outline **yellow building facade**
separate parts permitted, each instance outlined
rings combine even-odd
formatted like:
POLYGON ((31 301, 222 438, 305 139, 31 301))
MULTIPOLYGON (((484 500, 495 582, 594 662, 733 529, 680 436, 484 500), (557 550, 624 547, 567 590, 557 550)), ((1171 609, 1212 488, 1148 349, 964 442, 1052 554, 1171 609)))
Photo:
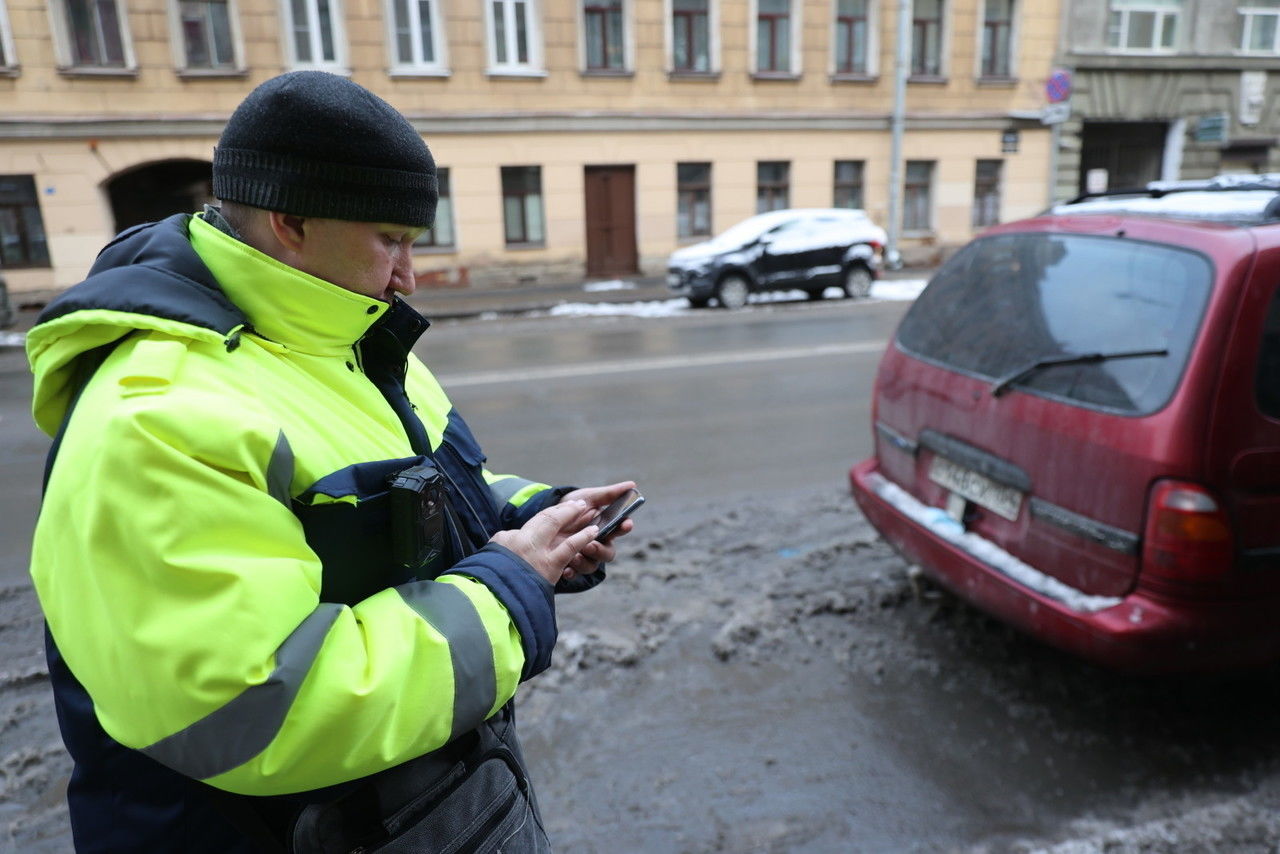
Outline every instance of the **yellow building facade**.
MULTIPOLYGON (((440 223, 418 251, 418 267, 423 285, 479 287, 662 272, 669 252, 771 207, 860 206, 884 226, 888 215, 898 2, 891 0, 37 0, 0 0, 0 256, 11 291, 35 296, 68 287, 84 276, 99 248, 123 227, 207 202, 209 161, 223 122, 247 92, 263 80, 295 68, 342 73, 392 102, 420 130, 448 177, 440 223)), ((987 224, 1034 213, 1048 201, 1051 133, 1039 120, 1061 24, 1057 0, 913 0, 912 55, 905 106, 902 250, 906 259, 924 259, 964 242, 987 224)))

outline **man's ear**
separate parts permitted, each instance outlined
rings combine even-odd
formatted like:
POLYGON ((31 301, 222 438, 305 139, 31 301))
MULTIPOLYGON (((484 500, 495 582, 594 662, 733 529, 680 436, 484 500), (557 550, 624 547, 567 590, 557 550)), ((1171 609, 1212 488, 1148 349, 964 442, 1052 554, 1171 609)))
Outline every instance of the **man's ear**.
POLYGON ((300 216, 273 211, 269 211, 267 217, 268 224, 275 238, 282 247, 290 252, 297 253, 301 251, 306 238, 306 218, 300 216))

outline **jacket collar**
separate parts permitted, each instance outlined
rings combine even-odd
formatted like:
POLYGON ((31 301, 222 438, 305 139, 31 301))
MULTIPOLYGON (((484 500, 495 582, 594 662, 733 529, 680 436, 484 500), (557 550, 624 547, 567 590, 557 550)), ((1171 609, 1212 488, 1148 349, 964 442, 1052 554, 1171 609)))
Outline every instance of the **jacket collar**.
MULTIPOLYGON (((197 216, 191 219, 189 230, 191 245, 213 274, 223 291, 246 315, 255 333, 296 351, 318 355, 328 355, 348 351, 391 307, 386 303, 342 288, 288 266, 252 248, 197 216)), ((417 314, 405 304, 404 309, 417 314)))

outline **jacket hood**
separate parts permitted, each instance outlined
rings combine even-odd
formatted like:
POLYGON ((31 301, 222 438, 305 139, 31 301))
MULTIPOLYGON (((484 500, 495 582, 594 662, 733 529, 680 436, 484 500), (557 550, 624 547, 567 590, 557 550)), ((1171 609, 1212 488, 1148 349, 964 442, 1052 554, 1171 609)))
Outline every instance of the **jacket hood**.
POLYGON ((192 340, 223 341, 233 348, 236 334, 247 322, 245 315, 223 294, 211 272, 193 249, 188 236, 189 214, 179 214, 161 221, 131 228, 121 233, 101 251, 86 280, 62 293, 46 307, 27 336, 27 354, 35 379, 33 413, 39 428, 51 435, 57 431, 79 382, 95 367, 115 343, 135 330, 157 331, 192 340))

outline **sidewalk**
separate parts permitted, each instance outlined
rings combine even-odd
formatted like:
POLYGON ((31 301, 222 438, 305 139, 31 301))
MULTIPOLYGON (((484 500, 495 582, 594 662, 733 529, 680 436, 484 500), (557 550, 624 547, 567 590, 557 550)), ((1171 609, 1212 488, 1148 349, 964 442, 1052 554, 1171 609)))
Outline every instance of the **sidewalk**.
MULTIPOLYGON (((430 319, 437 320, 467 318, 485 314, 508 315, 547 310, 562 303, 627 303, 675 299, 662 277, 635 276, 623 279, 604 281, 597 280, 522 286, 518 288, 420 288, 406 301, 430 319)), ((0 331, 0 346, 21 346, 20 335, 33 326, 42 305, 17 309, 14 326, 0 331)), ((933 275, 934 268, 904 268, 896 271, 883 271, 881 278, 887 280, 926 279, 933 275)), ((20 303, 22 295, 10 295, 15 303, 20 303)))
MULTIPOLYGON (((635 276, 611 281, 587 281, 540 285, 529 285, 513 289, 421 288, 406 301, 430 319, 451 319, 471 317, 487 313, 502 314, 518 314, 531 311, 543 311, 563 303, 622 303, 666 300, 675 298, 662 277, 635 276)), ((935 268, 914 267, 882 272, 881 279, 888 280, 927 279, 933 275, 935 268)))

